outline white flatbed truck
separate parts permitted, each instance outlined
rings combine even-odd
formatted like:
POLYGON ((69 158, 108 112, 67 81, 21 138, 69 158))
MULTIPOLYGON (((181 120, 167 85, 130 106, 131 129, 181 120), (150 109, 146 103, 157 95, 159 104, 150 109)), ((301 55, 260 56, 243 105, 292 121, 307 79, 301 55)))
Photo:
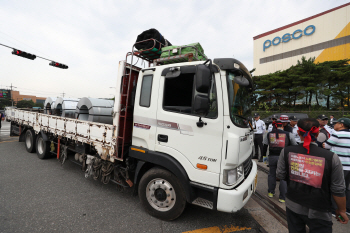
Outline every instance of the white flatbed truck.
POLYGON ((252 78, 246 67, 236 59, 231 58, 197 61, 191 54, 187 54, 158 59, 148 59, 146 53, 133 50, 119 64, 113 120, 113 125, 91 122, 11 108, 6 108, 6 120, 11 122, 11 135, 19 135, 19 141, 23 141, 28 152, 36 152, 40 159, 46 159, 55 155, 62 164, 67 159, 81 165, 86 177, 92 177, 106 183, 111 181, 124 188, 132 187, 139 197, 143 206, 150 215, 165 220, 172 220, 180 216, 188 202, 214 210, 231 213, 240 210, 247 202, 255 190, 257 182, 257 164, 252 160, 253 148, 253 131, 249 118, 251 114, 250 97, 252 90, 252 78), (154 65, 144 69, 132 65, 134 55, 154 65), (173 62, 182 58, 189 62, 173 62), (164 65, 164 60, 172 63, 164 65), (131 56, 131 63, 126 62, 131 56))

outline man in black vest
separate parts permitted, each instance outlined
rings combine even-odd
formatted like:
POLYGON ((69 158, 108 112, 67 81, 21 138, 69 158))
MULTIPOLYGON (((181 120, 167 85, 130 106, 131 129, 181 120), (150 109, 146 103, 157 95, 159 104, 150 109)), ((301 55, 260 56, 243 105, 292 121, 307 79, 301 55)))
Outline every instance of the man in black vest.
POLYGON ((325 142, 329 138, 331 133, 326 129, 326 126, 328 122, 328 117, 325 115, 323 114, 318 116, 317 121, 319 122, 320 128, 319 134, 317 138, 318 143, 321 148, 324 141, 325 142))
POLYGON ((317 137, 319 133, 319 123, 316 119, 308 118, 298 120, 298 133, 301 139, 302 143, 296 146, 287 147, 282 150, 279 159, 277 169, 277 177, 287 181, 286 209, 289 232, 305 232, 305 224, 309 227, 310 233, 315 232, 319 233, 328 232, 332 232, 331 196, 333 196, 338 208, 336 211, 337 220, 346 225, 348 221, 346 213, 346 208, 345 187, 341 163, 338 156, 334 153, 318 147, 316 143, 317 137))
MULTIPOLYGON (((283 130, 283 123, 280 121, 276 121, 272 123, 273 127, 272 131, 267 134, 264 138, 263 142, 264 146, 263 151, 263 156, 266 156, 267 148, 269 148, 269 163, 268 186, 268 195, 271 199, 275 195, 276 181, 276 172, 278 159, 281 151, 284 147, 291 145, 297 145, 297 144, 294 138, 290 133, 283 130)), ((280 192, 279 198, 279 202, 284 203, 286 195, 287 187, 286 181, 280 180, 279 190, 280 192)))

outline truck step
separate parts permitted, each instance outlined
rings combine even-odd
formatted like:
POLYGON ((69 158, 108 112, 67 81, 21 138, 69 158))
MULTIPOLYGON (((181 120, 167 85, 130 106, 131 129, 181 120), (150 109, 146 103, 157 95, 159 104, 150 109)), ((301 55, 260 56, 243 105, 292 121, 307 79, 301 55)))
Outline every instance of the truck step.
POLYGON ((212 209, 213 209, 213 202, 210 201, 199 197, 200 198, 195 199, 192 203, 192 204, 200 206, 205 208, 212 209))

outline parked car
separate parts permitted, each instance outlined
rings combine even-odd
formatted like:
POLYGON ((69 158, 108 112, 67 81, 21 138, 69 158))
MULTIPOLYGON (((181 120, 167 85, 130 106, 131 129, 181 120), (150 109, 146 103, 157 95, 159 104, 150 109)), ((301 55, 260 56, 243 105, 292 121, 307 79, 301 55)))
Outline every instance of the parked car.
POLYGON ((277 115, 279 117, 281 115, 287 115, 288 117, 292 116, 296 116, 298 119, 307 118, 308 118, 308 115, 304 113, 275 113, 273 114, 272 114, 266 118, 262 119, 261 120, 265 122, 266 128, 267 130, 268 128, 268 126, 272 123, 271 118, 273 115, 277 115))

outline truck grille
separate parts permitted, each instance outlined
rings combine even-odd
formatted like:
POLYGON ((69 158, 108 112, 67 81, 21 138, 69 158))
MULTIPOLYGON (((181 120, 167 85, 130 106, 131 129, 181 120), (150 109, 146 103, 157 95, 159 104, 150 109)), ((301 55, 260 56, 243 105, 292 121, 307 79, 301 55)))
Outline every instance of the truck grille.
POLYGON ((244 171, 244 175, 246 179, 249 175, 252 169, 252 160, 250 155, 249 158, 245 161, 243 163, 244 171))

